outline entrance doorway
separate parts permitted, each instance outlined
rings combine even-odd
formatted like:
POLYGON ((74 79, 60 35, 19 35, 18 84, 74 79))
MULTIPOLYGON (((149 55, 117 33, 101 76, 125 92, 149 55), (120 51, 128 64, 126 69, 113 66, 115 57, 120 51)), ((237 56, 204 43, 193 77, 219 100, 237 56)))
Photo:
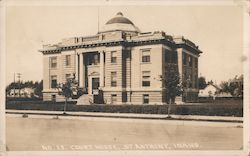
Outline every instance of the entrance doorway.
MULTIPOLYGON (((96 94, 95 92, 98 92, 98 88, 99 88, 99 77, 98 78, 96 77, 95 78, 92 78, 92 94, 96 94)), ((97 93, 98 94, 98 93, 97 93)))

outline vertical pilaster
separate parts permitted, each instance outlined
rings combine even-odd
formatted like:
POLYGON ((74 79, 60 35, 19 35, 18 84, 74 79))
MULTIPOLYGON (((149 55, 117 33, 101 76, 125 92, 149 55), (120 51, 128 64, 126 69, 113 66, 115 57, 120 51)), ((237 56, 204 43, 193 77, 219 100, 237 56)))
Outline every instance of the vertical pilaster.
POLYGON ((80 54, 79 57, 80 57, 79 64, 80 68, 79 73, 79 86, 83 88, 85 88, 85 81, 84 83, 85 79, 85 69, 84 58, 83 54, 80 54))
POLYGON ((192 88, 196 88, 196 81, 194 80, 196 80, 195 76, 196 78, 195 64, 195 59, 197 59, 193 56, 191 56, 192 58, 192 66, 191 70, 192 74, 191 73, 192 77, 192 88))
POLYGON ((178 73, 179 71, 181 82, 183 78, 183 53, 181 48, 178 48, 177 50, 178 64, 178 73))
POLYGON ((75 78, 79 85, 79 61, 78 63, 79 60, 77 52, 75 55, 75 78))
MULTIPOLYGON (((177 51, 177 55, 178 61, 177 59, 178 67, 178 71, 180 76, 180 80, 182 83, 183 77, 183 52, 181 48, 178 48, 177 51)), ((183 96, 182 94, 181 96, 177 96, 175 100, 175 103, 178 104, 183 104, 183 99, 184 101, 183 96)))
POLYGON ((104 52, 102 51, 100 51, 100 88, 103 88, 104 86, 104 52))

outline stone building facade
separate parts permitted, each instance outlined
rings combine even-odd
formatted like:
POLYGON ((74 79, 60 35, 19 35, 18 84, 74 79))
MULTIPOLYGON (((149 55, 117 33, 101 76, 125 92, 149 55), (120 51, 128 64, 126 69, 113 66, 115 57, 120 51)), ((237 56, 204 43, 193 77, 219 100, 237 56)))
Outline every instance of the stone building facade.
POLYGON ((161 104, 165 103, 165 97, 164 93, 166 89, 159 77, 164 77, 168 71, 168 64, 175 64, 178 68, 179 73, 185 89, 181 99, 184 101, 195 101, 198 96, 198 59, 201 52, 196 44, 181 36, 179 37, 167 35, 163 31, 147 32, 143 33, 127 18, 122 15, 119 11, 116 16, 108 21, 100 32, 92 36, 75 37, 62 40, 60 43, 53 45, 44 45, 42 50, 40 50, 43 54, 43 62, 44 66, 43 71, 44 84, 43 97, 44 101, 54 100, 59 101, 63 100, 56 88, 56 84, 61 83, 65 83, 68 78, 74 75, 80 87, 85 93, 81 96, 87 99, 94 99, 99 96, 103 99, 103 103, 110 104, 161 104))

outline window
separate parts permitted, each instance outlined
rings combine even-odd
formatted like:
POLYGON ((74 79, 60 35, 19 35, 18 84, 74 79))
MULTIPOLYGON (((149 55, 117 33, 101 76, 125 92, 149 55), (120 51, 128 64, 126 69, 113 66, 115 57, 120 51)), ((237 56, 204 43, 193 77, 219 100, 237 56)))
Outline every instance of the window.
POLYGON ((199 59, 195 58, 195 68, 198 68, 198 60, 199 59))
POLYGON ((70 66, 71 64, 71 55, 67 55, 65 56, 66 58, 66 66, 70 66))
POLYGON ((168 63, 177 63, 177 52, 173 51, 173 52, 166 51, 165 54, 165 62, 168 63))
POLYGON ((57 86, 57 77, 58 76, 54 75, 52 76, 51 77, 51 88, 56 88, 57 86))
POLYGON ((86 57, 87 65, 98 65, 99 63, 99 59, 100 61, 99 57, 100 58, 98 53, 91 53, 87 54, 84 55, 86 55, 85 59, 86 57))
POLYGON ((150 71, 142 71, 142 85, 143 87, 147 87, 150 86, 150 71))
POLYGON ((193 84, 192 81, 193 83, 192 77, 192 73, 190 73, 188 77, 189 83, 189 88, 192 88, 193 84))
POLYGON ((166 63, 170 63, 171 58, 169 57, 171 56, 170 53, 171 52, 165 51, 165 61, 166 63))
POLYGON ((92 89, 95 90, 99 88, 99 78, 92 78, 92 89))
POLYGON ((172 52, 172 59, 171 57, 172 63, 177 63, 177 52, 172 52))
POLYGON ((93 63, 94 65, 98 65, 99 63, 99 54, 94 54, 93 59, 93 63))
POLYGON ((185 53, 183 53, 183 64, 186 65, 187 64, 186 60, 187 62, 187 54, 185 53))
POLYGON ((189 56, 189 66, 192 67, 192 64, 193 60, 192 56, 189 56))
POLYGON ((126 92, 122 92, 122 102, 127 102, 127 93, 126 92))
POLYGON ((57 57, 51 57, 50 60, 50 67, 52 68, 56 68, 57 66, 57 57))
POLYGON ((117 52, 115 51, 111 51, 111 63, 117 63, 117 52))
POLYGON ((116 87, 117 85, 117 72, 111 72, 111 87, 116 87))
POLYGON ((149 94, 143 94, 143 104, 149 104, 149 94))
POLYGON ((142 62, 146 63, 144 62, 150 62, 150 50, 148 49, 149 50, 144 50, 140 51, 142 52, 142 62))
POLYGON ((117 100, 117 95, 115 94, 111 94, 111 104, 116 104, 117 100))

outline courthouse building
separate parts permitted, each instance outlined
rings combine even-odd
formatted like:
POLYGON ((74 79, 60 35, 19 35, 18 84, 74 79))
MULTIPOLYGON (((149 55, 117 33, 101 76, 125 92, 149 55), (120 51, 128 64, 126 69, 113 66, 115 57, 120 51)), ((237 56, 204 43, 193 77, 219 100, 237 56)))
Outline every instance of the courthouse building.
POLYGON ((168 65, 173 64, 177 66, 184 89, 183 95, 178 98, 187 101, 193 101, 197 100, 198 94, 198 59, 201 52, 195 44, 189 40, 181 36, 170 36, 161 31, 147 32, 142 32, 131 21, 120 12, 105 24, 101 31, 92 36, 85 36, 63 39, 60 43, 52 45, 44 45, 42 50, 39 51, 43 53, 43 84, 43 100, 46 101, 54 100, 59 101, 63 100, 62 96, 58 94, 57 84, 66 82, 68 78, 74 76, 77 81, 79 86, 85 92, 80 98, 84 99, 83 104, 88 103, 88 101, 98 99, 107 104, 163 104, 166 100, 165 93, 166 89, 161 78, 166 76, 168 71, 168 65))

